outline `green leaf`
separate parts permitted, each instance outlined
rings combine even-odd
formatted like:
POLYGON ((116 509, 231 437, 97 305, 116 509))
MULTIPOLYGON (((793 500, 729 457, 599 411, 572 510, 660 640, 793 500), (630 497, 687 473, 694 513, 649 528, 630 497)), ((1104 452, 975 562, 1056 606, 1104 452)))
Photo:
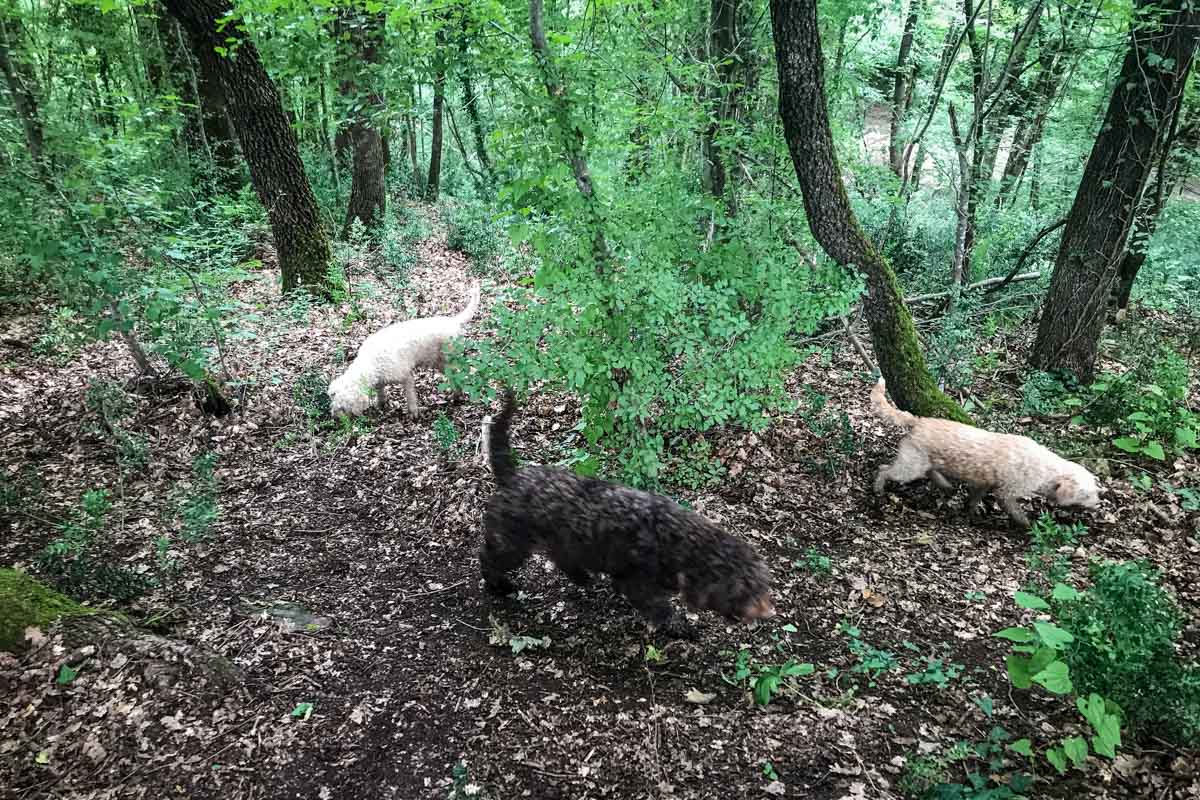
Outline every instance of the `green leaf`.
POLYGON ((56 679, 57 684, 62 685, 66 685, 72 682, 77 676, 79 671, 64 663, 60 667, 56 679))
POLYGON ((759 677, 755 683, 754 690, 754 697, 757 704, 765 706, 769 704, 772 696, 780 682, 780 675, 769 673, 759 677))
POLYGON ((1067 760, 1063 751, 1059 748, 1050 748, 1045 753, 1047 759, 1057 771, 1061 775, 1067 773, 1067 760))
POLYGON ((1038 621, 1033 623, 1034 628, 1042 642, 1047 646, 1059 649, 1073 641, 1075 637, 1069 632, 1051 623, 1038 621))
POLYGON ((798 632, 797 628, 793 623, 788 623, 781 626, 781 630, 785 632, 794 633, 798 632))
POLYGON ((1063 583, 1057 583, 1052 592, 1052 599, 1062 601, 1072 601, 1078 599, 1080 595, 1078 591, 1071 586, 1063 583))
POLYGON ((1126 452, 1135 453, 1141 449, 1141 443, 1137 439, 1130 437, 1121 437, 1112 441, 1113 446, 1126 452))
POLYGON ((1073 736, 1062 739, 1062 748, 1064 752, 1074 764, 1076 768, 1081 768, 1086 761, 1089 751, 1086 740, 1078 736, 1073 736))
POLYGON ((1133 422, 1149 422, 1153 420, 1150 415, 1142 411, 1138 411, 1127 415, 1126 420, 1133 422))
POLYGON ((1176 446, 1188 449, 1196 449, 1200 448, 1200 443, 1197 442, 1197 435, 1195 429, 1178 427, 1175 430, 1175 438, 1176 446))
POLYGON ((1164 449, 1161 443, 1157 441, 1149 441, 1142 447, 1142 452, 1150 457, 1160 461, 1165 460, 1165 454, 1164 449))
POLYGON ((292 717, 306 720, 311 716, 313 709, 313 704, 309 702, 302 702, 297 704, 291 713, 292 717))
POLYGON ((1015 642, 1023 643, 1033 641, 1034 637, 1033 633, 1030 629, 1022 627, 1010 627, 994 633, 993 636, 1015 642))
POLYGON ((1030 670, 1030 660, 1015 654, 1009 654, 1006 659, 1006 664, 1011 683, 1015 688, 1022 689, 1030 688, 1032 684, 1032 674, 1030 670))
POLYGON ((991 697, 986 695, 982 695, 974 699, 976 703, 985 714, 986 716, 991 717, 994 711, 994 703, 991 697))
POLYGON ((802 677, 811 674, 815 671, 815 666, 811 663, 802 663, 798 664, 789 662, 788 664, 785 664, 781 671, 784 676, 793 677, 802 677))
POLYGON ((1025 756, 1029 758, 1033 757, 1031 742, 1028 738, 1022 738, 1008 745, 1008 749, 1012 751, 1025 756))
POLYGON ((1032 610, 1048 610, 1050 607, 1046 601, 1035 595, 1023 591, 1019 591, 1014 594, 1014 600, 1020 607, 1032 610))
POLYGON ((1054 661, 1033 676, 1033 681, 1041 685, 1049 691, 1056 694, 1066 694, 1072 691, 1073 685, 1069 676, 1069 669, 1066 663, 1061 661, 1054 661))

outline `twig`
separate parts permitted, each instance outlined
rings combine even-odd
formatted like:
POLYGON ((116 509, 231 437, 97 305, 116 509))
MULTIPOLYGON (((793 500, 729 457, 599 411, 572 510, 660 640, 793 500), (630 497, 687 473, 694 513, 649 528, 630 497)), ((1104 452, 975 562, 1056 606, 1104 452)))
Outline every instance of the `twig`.
MULTIPOLYGON (((998 290, 1009 283, 1013 282, 1035 280, 1041 277, 1041 272, 1029 272, 1018 275, 1013 274, 1003 277, 992 277, 960 288, 962 292, 987 287, 996 287, 988 290, 988 294, 998 290)), ((938 292, 911 296, 903 299, 906 304, 925 302, 946 297, 950 294, 950 291, 938 292)))
POLYGON ((1036 234, 1032 241, 1023 249, 1012 269, 1003 281, 999 282, 995 287, 988 290, 988 294, 1000 291, 1010 282, 1017 279, 1018 274, 1025 261, 1045 236, 1066 224, 1068 218, 1064 218, 1044 228, 1036 234))
POLYGON ((876 368, 873 362, 861 341, 856 334, 853 329, 849 319, 849 315, 844 315, 840 317, 843 328, 854 348, 865 363, 870 372, 874 372, 876 368))

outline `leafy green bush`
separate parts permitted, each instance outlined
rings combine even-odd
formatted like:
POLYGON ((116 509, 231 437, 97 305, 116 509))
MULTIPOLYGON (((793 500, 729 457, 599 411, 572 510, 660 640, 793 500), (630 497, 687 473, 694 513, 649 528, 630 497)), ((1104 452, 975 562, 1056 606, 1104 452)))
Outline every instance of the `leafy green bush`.
POLYGON ((36 556, 35 565, 42 577, 62 591, 79 599, 89 597, 105 597, 120 601, 126 601, 141 595, 154 584, 149 578, 103 560, 98 553, 98 538, 103 534, 106 518, 112 507, 107 492, 103 490, 90 490, 83 495, 81 508, 58 526, 58 535, 36 556))
POLYGON ((1026 414, 1044 416, 1057 412, 1073 389, 1060 376, 1047 372, 1033 371, 1027 377, 1022 386, 1022 402, 1021 411, 1026 414))
POLYGON ((477 203, 455 205, 451 210, 447 224, 447 245, 450 249, 462 252, 471 258, 470 268, 473 273, 479 275, 487 274, 495 259, 501 254, 507 241, 504 230, 494 219, 493 213, 484 205, 477 203))
POLYGON ((292 385, 293 400, 303 413, 309 425, 314 426, 329 421, 331 417, 331 400, 328 393, 329 380, 319 371, 310 369, 299 374, 292 385))
POLYGON ((1110 428, 1123 434, 1113 440, 1112 445, 1126 452, 1145 455, 1157 460, 1165 460, 1167 451, 1182 451, 1200 449, 1200 416, 1189 409, 1187 405, 1190 377, 1188 362, 1172 349, 1160 348, 1144 357, 1136 367, 1122 375, 1105 374, 1092 384, 1090 400, 1077 399, 1072 402, 1083 407, 1081 417, 1089 423, 1110 428))
POLYGON ((93 416, 85 420, 85 427, 92 433, 108 441, 115 450, 118 464, 125 470, 138 470, 149 462, 149 449, 145 436, 127 431, 126 422, 133 413, 134 408, 123 388, 109 379, 92 377, 85 393, 85 405, 93 416))
POLYGON ((1095 692, 1117 703, 1122 710, 1124 720, 1134 732, 1154 732, 1179 744, 1193 744, 1200 740, 1200 665, 1182 663, 1175 648, 1185 620, 1174 600, 1158 583, 1158 573, 1141 562, 1112 562, 1092 565, 1091 574, 1092 586, 1077 597, 1052 603, 1057 621, 1075 637, 1061 652, 1079 693, 1095 692))

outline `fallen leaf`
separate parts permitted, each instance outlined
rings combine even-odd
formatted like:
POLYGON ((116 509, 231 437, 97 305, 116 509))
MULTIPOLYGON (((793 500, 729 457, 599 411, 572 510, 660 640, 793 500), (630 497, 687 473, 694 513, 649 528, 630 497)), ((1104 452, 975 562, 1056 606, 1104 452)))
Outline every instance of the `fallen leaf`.
POLYGON ((708 704, 716 697, 716 693, 707 693, 701 692, 693 688, 688 690, 685 697, 686 702, 702 705, 708 704))

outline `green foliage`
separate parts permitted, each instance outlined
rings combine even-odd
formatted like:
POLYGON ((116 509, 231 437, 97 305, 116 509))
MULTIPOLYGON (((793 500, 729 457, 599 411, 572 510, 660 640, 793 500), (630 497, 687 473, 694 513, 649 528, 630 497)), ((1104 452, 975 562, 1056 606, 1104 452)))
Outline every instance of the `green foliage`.
POLYGON ((1182 663, 1176 649, 1185 617, 1171 596, 1160 586, 1158 573, 1143 563, 1131 562, 1093 564, 1089 589, 1077 595, 1053 601, 1052 605, 1057 621, 1074 635, 1061 654, 1080 693, 1095 693, 1115 702, 1123 710, 1123 719, 1135 733, 1150 732, 1184 745, 1200 742, 1200 665, 1182 663))
POLYGON ((943 659, 927 656, 924 659, 924 667, 920 671, 909 673, 906 677, 906 681, 911 685, 933 685, 940 689, 946 689, 950 683, 960 677, 964 668, 962 664, 952 663, 946 663, 943 659))
POLYGON ((974 321, 979 309, 980 299, 979 294, 960 292, 957 297, 953 310, 940 319, 936 332, 930 339, 927 352, 929 368, 935 379, 949 390, 961 390, 969 386, 974 376, 974 358, 981 335, 974 321))
POLYGON ((808 385, 805 390, 807 405, 799 410, 799 417, 818 438, 818 447, 805 449, 801 460, 810 469, 827 478, 831 478, 843 471, 858 449, 858 439, 845 410, 834 410, 828 406, 829 398, 808 385))
POLYGON ((815 666, 810 663, 799 663, 790 658, 781 664, 758 664, 753 658, 748 648, 742 648, 735 654, 732 674, 722 676, 726 683, 749 688, 752 692, 755 703, 764 706, 769 704, 774 697, 782 691, 793 691, 797 679, 815 673, 815 666))
POLYGON ((1022 386, 1022 402, 1021 411, 1026 414, 1043 416, 1056 413, 1074 388, 1067 385, 1063 380, 1071 380, 1046 372, 1034 371, 1029 374, 1022 386))
POLYGON ((390 280, 394 288, 399 288, 406 282, 409 274, 418 261, 417 244, 427 238, 430 232, 424 217, 413 208, 400 203, 395 203, 386 217, 380 232, 381 255, 390 272, 390 280))
POLYGON ((192 478, 190 483, 177 487, 176 493, 178 500, 178 514, 181 524, 181 537, 185 543, 193 543, 205 537, 219 517, 220 512, 217 498, 218 486, 214 471, 216 460, 216 454, 212 452, 203 452, 194 457, 192 464, 192 478))
POLYGON ((1147 247, 1147 259, 1139 272, 1132 297, 1152 307, 1172 311, 1192 311, 1200 301, 1200 266, 1195 257, 1195 235, 1200 226, 1200 205, 1188 200, 1176 200, 1167 204, 1160 216, 1156 230, 1147 247))
POLYGON ((1108 428, 1120 434, 1111 442, 1117 449, 1163 461, 1169 452, 1180 453, 1200 448, 1200 417, 1187 406, 1190 374, 1187 361, 1171 349, 1162 347, 1146 354, 1135 367, 1122 375, 1103 374, 1090 388, 1090 397, 1074 399, 1073 404, 1082 406, 1081 417, 1087 423, 1108 428))
POLYGON ((292 385, 292 394, 295 404, 302 412, 308 425, 312 427, 317 427, 331 422, 331 400, 328 393, 329 380, 319 371, 310 369, 299 374, 292 385))
POLYGON ((491 630, 489 634, 489 644, 501 647, 509 647, 514 656, 527 649, 536 648, 549 648, 552 642, 550 636, 536 637, 512 633, 507 625, 501 622, 494 616, 488 616, 491 624, 491 630))
POLYGON ((34 561, 41 576, 62 591, 75 597, 99 597, 126 601, 141 595, 153 585, 149 578, 108 562, 100 553, 100 540, 105 528, 105 521, 112 505, 105 490, 90 490, 83 495, 81 508, 58 526, 58 534, 41 552, 34 561))
POLYGON ((94 415, 84 422, 89 432, 106 440, 114 449, 118 463, 125 471, 133 471, 145 467, 149 460, 149 448, 145 436, 128 431, 125 425, 136 409, 125 391, 117 384, 105 378, 91 378, 85 393, 85 407, 94 415))
POLYGON ((477 275, 489 275, 492 266, 507 244, 507 238, 501 225, 496 221, 494 212, 481 203, 465 203, 452 206, 449 210, 447 225, 447 245, 450 249, 459 251, 471 257, 470 270, 477 275))
POLYGON ((1031 545, 1026 557, 1030 567, 1048 587, 1066 579, 1070 567, 1069 556, 1062 551, 1068 548, 1072 549, 1078 545, 1079 538, 1087 533, 1087 527, 1078 522, 1068 525, 1060 525, 1049 513, 1043 513, 1030 528, 1031 545))
POLYGON ((667 469, 671 482, 688 489, 697 490, 717 485, 725 477, 727 470, 720 460, 715 457, 711 444, 704 437, 688 438, 681 435, 673 439, 667 462, 667 469))
POLYGON ((810 547, 806 551, 803 558, 795 561, 794 565, 800 568, 817 575, 827 576, 832 574, 832 561, 830 557, 822 554, 810 547))
POLYGON ((64 365, 74 359, 83 345, 87 343, 87 338, 81 331, 82 326, 79 314, 71 307, 58 307, 48 315, 45 329, 34 343, 32 350, 36 355, 46 358, 51 364, 64 365))
POLYGON ((433 432, 435 441, 442 452, 449 455, 457 454, 461 450, 460 435, 453 421, 444 413, 439 413, 433 424, 433 432))
POLYGON ((899 661, 894 653, 873 647, 861 639, 861 630, 857 627, 841 621, 838 629, 849 638, 848 644, 850 652, 855 656, 855 662, 850 669, 851 673, 865 674, 868 679, 868 686, 874 687, 879 676, 896 669, 900 666, 899 661))

